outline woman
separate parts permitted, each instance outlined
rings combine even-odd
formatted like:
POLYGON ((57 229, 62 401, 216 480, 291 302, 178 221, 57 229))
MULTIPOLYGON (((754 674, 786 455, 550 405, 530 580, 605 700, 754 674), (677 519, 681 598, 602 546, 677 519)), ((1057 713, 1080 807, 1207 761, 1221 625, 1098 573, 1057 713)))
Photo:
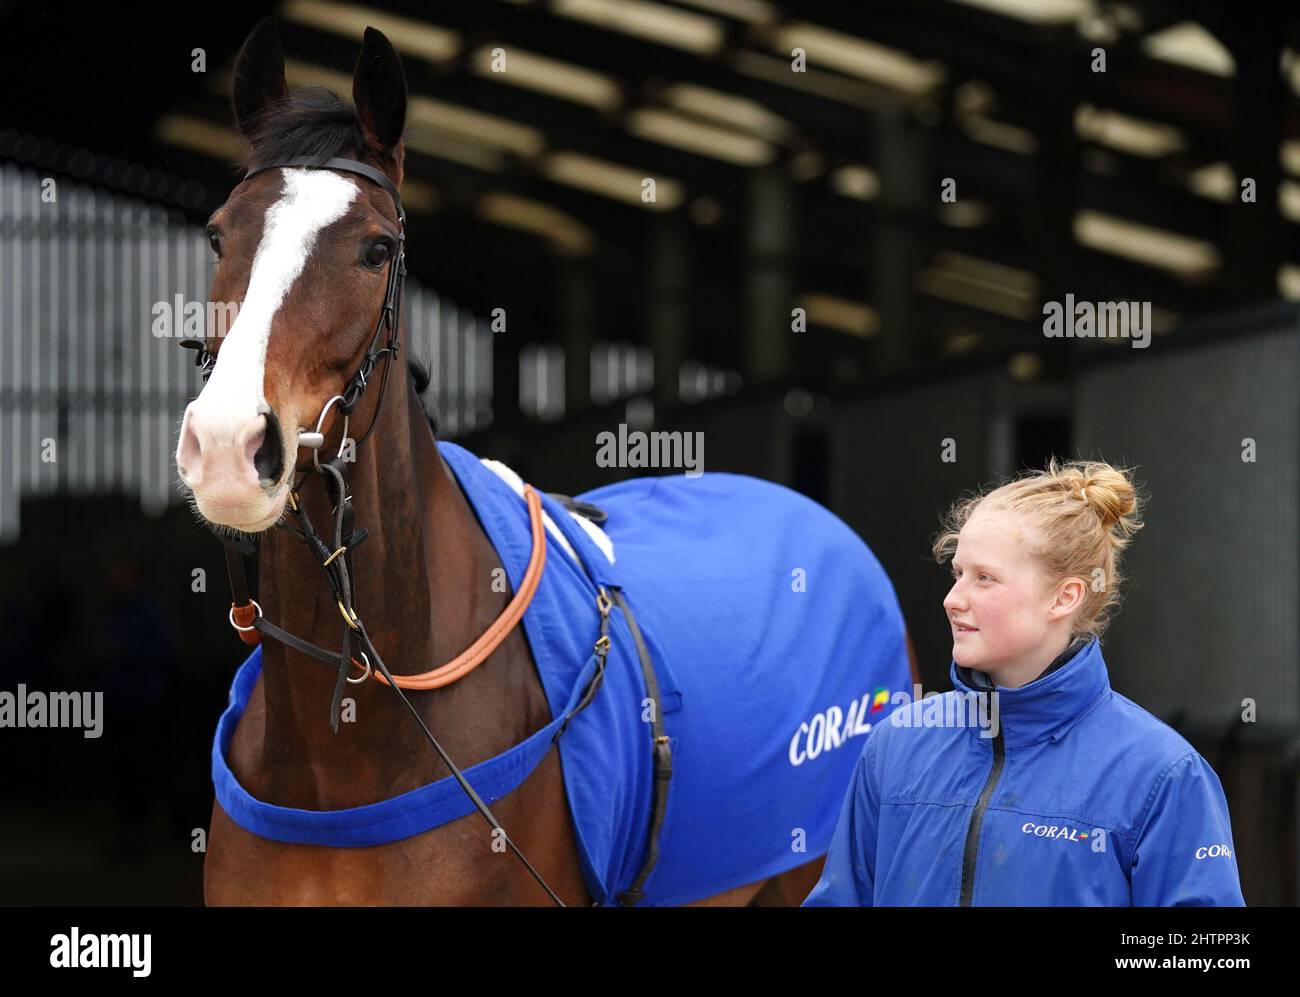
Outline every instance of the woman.
POLYGON ((900 707, 869 734, 842 809, 821 878, 804 905, 1243 905, 1225 796, 1215 772, 1182 736, 1110 687, 1099 640, 1118 600, 1120 555, 1140 524, 1134 486, 1125 473, 1101 462, 1053 462, 1046 469, 955 504, 933 550, 938 561, 952 560, 954 583, 944 602, 953 637, 952 692, 900 707))

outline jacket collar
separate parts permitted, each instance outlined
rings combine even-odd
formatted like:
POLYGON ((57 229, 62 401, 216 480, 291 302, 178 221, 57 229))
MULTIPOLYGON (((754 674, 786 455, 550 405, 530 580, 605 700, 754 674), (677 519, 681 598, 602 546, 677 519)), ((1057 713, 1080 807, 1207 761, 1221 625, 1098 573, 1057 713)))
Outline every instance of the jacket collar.
MULTIPOLYGON (((1038 678, 1019 688, 996 687, 998 721, 1006 744, 1011 747, 1024 746, 1048 739, 1060 740, 1110 688, 1107 669, 1097 638, 1077 640, 1050 664, 1038 678)), ((987 693, 996 689, 987 675, 958 665, 953 661, 949 672, 955 688, 960 693, 987 693)))

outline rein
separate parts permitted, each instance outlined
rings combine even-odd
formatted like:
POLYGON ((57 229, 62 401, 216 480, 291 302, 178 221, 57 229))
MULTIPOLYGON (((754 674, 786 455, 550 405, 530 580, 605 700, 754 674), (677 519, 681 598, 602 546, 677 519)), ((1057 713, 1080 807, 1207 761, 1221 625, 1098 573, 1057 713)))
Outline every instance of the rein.
MULTIPOLYGON (((385 664, 355 610, 350 553, 367 537, 365 529, 355 529, 343 455, 348 438, 348 421, 381 358, 385 360, 378 401, 368 429, 354 444, 354 451, 373 432, 383 403, 391 367, 399 352, 400 301, 405 275, 405 215, 396 186, 379 170, 351 159, 304 157, 256 167, 245 174, 244 181, 265 170, 284 167, 336 170, 361 176, 383 188, 392 198, 400 221, 397 253, 390 258, 385 298, 366 355, 342 392, 326 401, 313 431, 299 431, 297 446, 312 450, 312 465, 301 468, 302 476, 288 491, 288 504, 300 528, 277 523, 304 541, 322 567, 343 620, 341 649, 336 652, 321 648, 269 622, 249 593, 243 558, 257 555, 257 537, 231 538, 212 528, 224 545, 232 595, 228 620, 246 644, 258 645, 264 635, 338 670, 329 716, 332 730, 337 734, 344 688, 372 677, 392 688, 483 818, 502 838, 556 905, 566 906, 523 854, 442 747, 401 689, 431 690, 451 684, 481 665, 519 624, 539 585, 545 564, 546 540, 541 499, 531 486, 524 485, 533 543, 528 566, 517 592, 496 620, 464 652, 445 664, 420 674, 394 676, 385 664), (297 495, 312 469, 320 474, 334 510, 328 544, 318 535, 297 495), (343 434, 338 455, 322 462, 318 452, 324 444, 323 422, 335 404, 344 417, 343 434), (348 675, 352 664, 363 671, 359 678, 348 675), (386 327, 389 335, 385 346, 377 348, 386 327)), ((614 603, 602 585, 596 599, 601 629, 594 646, 598 666, 587 690, 559 728, 561 734, 572 717, 590 701, 602 679, 609 646, 609 613, 614 603)), ((179 345, 196 351, 195 363, 202 368, 205 383, 215 366, 216 357, 201 340, 184 340, 179 345)))

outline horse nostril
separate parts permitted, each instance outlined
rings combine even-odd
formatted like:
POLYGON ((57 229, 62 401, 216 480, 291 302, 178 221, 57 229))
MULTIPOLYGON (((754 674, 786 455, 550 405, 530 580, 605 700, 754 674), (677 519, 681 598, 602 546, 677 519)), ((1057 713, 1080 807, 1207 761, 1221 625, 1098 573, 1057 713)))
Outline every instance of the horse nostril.
POLYGON ((177 458, 178 470, 183 479, 188 478, 192 480, 196 479, 202 468, 202 444, 188 416, 184 421, 177 458))
POLYGON ((284 466, 283 460, 284 456, 280 424, 273 410, 267 405, 261 413, 266 417, 262 443, 254 455, 253 462, 260 479, 265 482, 273 482, 278 481, 284 466))

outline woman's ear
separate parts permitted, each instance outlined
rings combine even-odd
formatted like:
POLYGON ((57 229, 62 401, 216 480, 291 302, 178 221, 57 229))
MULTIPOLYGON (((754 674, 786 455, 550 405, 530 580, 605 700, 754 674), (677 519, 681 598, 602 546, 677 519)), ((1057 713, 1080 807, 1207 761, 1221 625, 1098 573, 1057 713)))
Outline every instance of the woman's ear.
POLYGON ((1070 616, 1081 607, 1088 595, 1088 585, 1082 578, 1072 577, 1066 579, 1057 586, 1055 599, 1049 610, 1049 615, 1054 619, 1070 616))
POLYGON ((267 16, 254 27, 245 41, 236 59, 233 78, 232 100, 236 122, 245 136, 252 137, 268 104, 286 95, 288 90, 285 78, 283 50, 276 20, 273 16, 267 16))
POLYGON ((394 48, 383 33, 368 26, 364 31, 363 46, 354 71, 353 100, 363 132, 372 152, 394 164, 397 175, 394 179, 400 184, 404 148, 401 140, 407 106, 407 86, 400 60, 394 48))

